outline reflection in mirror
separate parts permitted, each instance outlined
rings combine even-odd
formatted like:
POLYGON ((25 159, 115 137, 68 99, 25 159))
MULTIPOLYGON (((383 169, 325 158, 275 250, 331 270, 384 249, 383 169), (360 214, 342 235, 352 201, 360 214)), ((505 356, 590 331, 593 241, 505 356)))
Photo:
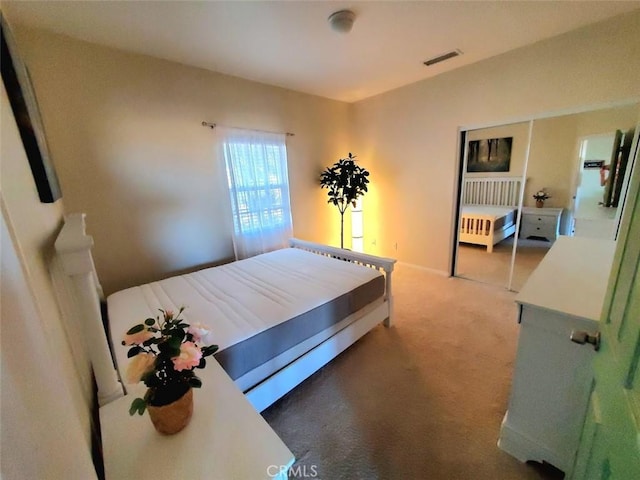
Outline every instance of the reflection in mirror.
POLYGON ((640 111, 638 103, 619 107, 540 119, 531 122, 526 122, 466 131, 465 160, 462 170, 461 203, 455 275, 519 291, 560 234, 614 239, 624 199, 624 187, 633 166, 629 153, 640 111), (519 189, 523 183, 522 206, 509 195, 510 189, 519 189), (494 211, 496 206, 519 212, 520 224, 517 215, 494 211), (515 256, 511 273, 511 255, 515 243, 515 256), (509 146, 510 152, 509 162, 505 156, 509 146))
POLYGON ((462 175, 459 241, 457 250, 456 275, 465 278, 506 287, 509 280, 517 221, 517 214, 523 175, 526 163, 529 133, 529 121, 514 124, 468 131, 466 137, 466 159, 464 163, 462 175))
POLYGON ((621 203, 623 178, 630 173, 626 163, 633 133, 628 133, 636 124, 640 110, 637 105, 621 107, 535 120, 533 126, 519 237, 511 289, 519 292, 534 267, 540 262, 532 252, 543 252, 551 246, 557 234, 614 239, 621 203), (549 198, 537 206, 534 196, 543 189, 549 198), (611 164, 614 172, 611 178, 611 164), (615 137, 619 138, 619 148, 615 137), (607 194, 611 199, 606 202, 607 194))
POLYGON ((616 235, 618 211, 621 207, 622 188, 629 163, 631 147, 634 134, 634 128, 629 128, 625 130, 618 129, 614 132, 586 136, 581 139, 574 206, 574 219, 572 229, 573 235, 597 238, 614 239, 616 235))

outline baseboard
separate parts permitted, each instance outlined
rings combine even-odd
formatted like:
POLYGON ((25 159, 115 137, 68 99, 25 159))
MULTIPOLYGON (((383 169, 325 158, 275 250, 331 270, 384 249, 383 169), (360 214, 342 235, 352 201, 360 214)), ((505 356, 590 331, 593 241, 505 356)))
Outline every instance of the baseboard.
POLYGON ((450 277, 451 276, 449 272, 422 266, 420 265, 404 262, 398 261, 396 265, 405 268, 410 268, 423 271, 434 274, 442 276, 450 277))

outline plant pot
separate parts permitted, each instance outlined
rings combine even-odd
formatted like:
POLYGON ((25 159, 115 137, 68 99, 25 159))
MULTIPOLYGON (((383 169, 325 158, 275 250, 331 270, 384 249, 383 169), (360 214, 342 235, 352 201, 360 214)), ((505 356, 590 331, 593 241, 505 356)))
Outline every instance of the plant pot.
POLYGON ((539 208, 543 208, 544 204, 544 200, 536 200, 536 207, 539 208))
POLYGON ((152 422, 157 431, 162 434, 171 435, 179 432, 187 426, 191 418, 193 411, 193 392, 190 387, 185 394, 175 401, 169 404, 161 406, 156 406, 148 405, 147 409, 152 422))

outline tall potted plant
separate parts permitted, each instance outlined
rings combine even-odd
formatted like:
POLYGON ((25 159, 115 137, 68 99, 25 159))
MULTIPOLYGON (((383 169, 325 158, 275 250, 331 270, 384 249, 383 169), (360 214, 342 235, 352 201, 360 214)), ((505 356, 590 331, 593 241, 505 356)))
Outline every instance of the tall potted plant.
POLYGON ((364 168, 355 163, 356 156, 349 153, 348 158, 340 159, 333 166, 329 167, 321 173, 320 183, 322 188, 328 188, 327 194, 329 198, 328 202, 336 206, 340 212, 341 218, 341 248, 344 248, 344 214, 350 204, 355 206, 356 200, 367 192, 367 188, 369 172, 364 168))

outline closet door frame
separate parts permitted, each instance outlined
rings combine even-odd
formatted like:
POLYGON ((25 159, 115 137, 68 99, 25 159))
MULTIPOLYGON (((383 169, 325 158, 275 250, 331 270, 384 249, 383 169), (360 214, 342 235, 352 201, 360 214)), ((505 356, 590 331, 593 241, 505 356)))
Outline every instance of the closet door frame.
POLYGON ((500 127, 524 123, 528 122, 528 130, 523 167, 521 178, 521 185, 516 214, 516 229, 514 233, 514 241, 511 256, 509 271, 504 283, 504 287, 509 290, 512 290, 512 284, 520 225, 526 178, 532 137, 533 119, 513 122, 470 128, 458 128, 458 153, 459 157, 458 168, 458 174, 456 178, 457 193, 455 202, 453 242, 453 253, 451 256, 451 265, 450 276, 457 277, 459 241, 463 187, 466 171, 468 148, 468 136, 471 131, 495 127, 500 127))

